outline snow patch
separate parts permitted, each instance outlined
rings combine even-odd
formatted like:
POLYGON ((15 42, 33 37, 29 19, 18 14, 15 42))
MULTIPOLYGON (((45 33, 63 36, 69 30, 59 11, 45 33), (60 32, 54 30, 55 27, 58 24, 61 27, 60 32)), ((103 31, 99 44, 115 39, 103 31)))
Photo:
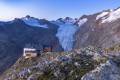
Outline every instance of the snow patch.
POLYGON ((70 19, 66 19, 63 21, 67 24, 73 24, 77 21, 75 19, 69 18, 70 19))
POLYGON ((84 19, 80 19, 78 23, 78 25, 79 27, 88 21, 88 19, 86 18, 82 18, 84 19))
POLYGON ((106 16, 102 18, 102 23, 115 21, 116 20, 120 18, 120 8, 112 11, 111 11, 107 17, 106 16))
POLYGON ((97 20, 107 15, 109 12, 103 12, 97 16, 96 19, 97 20))
POLYGON ((41 25, 40 24, 38 20, 31 18, 24 18, 22 19, 27 25, 32 26, 40 27, 44 28, 48 28, 47 24, 41 25))

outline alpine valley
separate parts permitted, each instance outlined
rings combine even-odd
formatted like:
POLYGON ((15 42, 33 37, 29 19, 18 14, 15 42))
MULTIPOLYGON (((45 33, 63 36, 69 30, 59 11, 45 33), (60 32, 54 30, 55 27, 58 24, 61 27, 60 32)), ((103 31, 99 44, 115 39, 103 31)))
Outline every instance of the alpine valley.
POLYGON ((68 17, 64 18, 60 18, 56 20, 52 21, 49 21, 45 19, 40 19, 32 17, 28 15, 25 17, 20 18, 16 18, 13 20, 5 22, 3 21, 0 22, 0 76, 0 80, 120 80, 120 52, 114 51, 114 50, 119 48, 120 51, 120 8, 116 8, 118 9, 110 10, 106 10, 90 15, 83 15, 82 17, 73 19, 73 18, 68 17), (52 46, 52 52, 48 53, 41 53, 41 56, 37 57, 33 59, 24 59, 23 54, 23 48, 32 46, 34 48, 38 48, 42 50, 43 45, 48 45, 52 46), (108 49, 112 50, 113 51, 107 53, 103 50, 108 49), (48 55, 51 57, 55 56, 54 57, 53 59, 49 59, 48 55))

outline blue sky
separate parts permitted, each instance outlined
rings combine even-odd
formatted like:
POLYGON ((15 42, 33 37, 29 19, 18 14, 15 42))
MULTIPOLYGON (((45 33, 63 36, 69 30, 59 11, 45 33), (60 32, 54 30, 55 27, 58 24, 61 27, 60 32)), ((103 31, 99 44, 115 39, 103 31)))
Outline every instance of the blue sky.
POLYGON ((103 10, 109 9, 113 9, 119 7, 120 7, 120 1, 118 0, 0 0, 0 20, 7 20, 12 19, 16 17, 22 17, 27 15, 31 15, 31 16, 39 18, 45 18, 51 20, 56 19, 62 17, 73 17, 71 18, 80 17, 82 15, 87 14, 91 14, 102 11, 103 10))

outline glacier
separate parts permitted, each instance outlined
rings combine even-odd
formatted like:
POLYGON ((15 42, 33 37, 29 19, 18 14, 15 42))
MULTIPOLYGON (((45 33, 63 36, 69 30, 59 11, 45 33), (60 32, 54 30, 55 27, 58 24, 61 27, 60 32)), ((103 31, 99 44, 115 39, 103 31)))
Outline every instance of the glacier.
POLYGON ((66 51, 71 51, 73 47, 74 42, 75 40, 74 35, 76 32, 80 27, 82 25, 87 21, 86 17, 85 19, 81 19, 79 22, 79 26, 75 25, 74 24, 70 22, 62 23, 58 22, 59 27, 57 32, 56 37, 58 37, 59 41, 61 45, 65 52, 66 51))
POLYGON ((63 24, 62 26, 61 24, 56 35, 58 37, 59 41, 60 42, 62 47, 65 51, 69 51, 72 50, 73 43, 74 41, 74 37, 73 36, 77 30, 78 27, 74 25, 68 24, 63 24))

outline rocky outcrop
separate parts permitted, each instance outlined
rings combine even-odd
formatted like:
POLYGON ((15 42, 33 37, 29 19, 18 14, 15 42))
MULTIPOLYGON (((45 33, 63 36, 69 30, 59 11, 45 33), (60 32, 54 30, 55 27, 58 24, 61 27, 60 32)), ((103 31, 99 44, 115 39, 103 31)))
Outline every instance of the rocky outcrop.
POLYGON ((105 63, 103 64, 100 64, 100 66, 96 68, 97 69, 91 71, 82 77, 81 80, 120 80, 120 67, 118 67, 116 63, 110 60, 105 63))

